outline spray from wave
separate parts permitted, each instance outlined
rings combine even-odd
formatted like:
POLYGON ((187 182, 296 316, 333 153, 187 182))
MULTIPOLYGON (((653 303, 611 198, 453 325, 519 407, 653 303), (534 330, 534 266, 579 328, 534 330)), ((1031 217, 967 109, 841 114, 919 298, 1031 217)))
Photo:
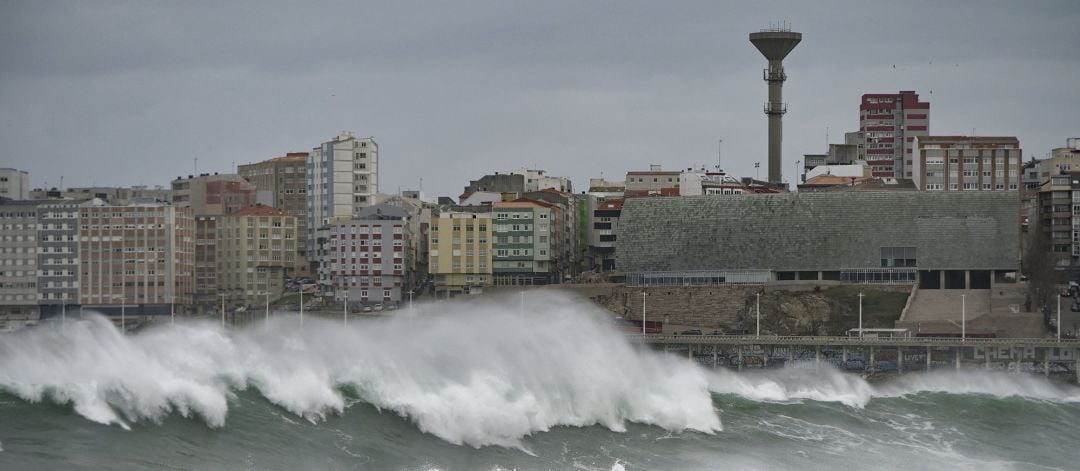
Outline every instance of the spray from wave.
POLYGON ((677 358, 643 352, 629 343, 593 308, 564 297, 544 293, 542 310, 520 312, 517 303, 495 301, 428 305, 429 312, 412 322, 403 318, 350 323, 347 328, 339 321, 306 319, 302 329, 295 317, 285 316, 227 333, 212 323, 185 323, 152 329, 136 335, 123 336, 104 319, 96 318, 55 329, 43 328, 9 335, 0 342, 0 387, 28 401, 48 400, 72 404, 76 412, 92 421, 126 427, 132 421, 157 421, 174 412, 186 417, 198 416, 212 427, 225 426, 231 392, 253 386, 272 403, 314 422, 345 410, 350 393, 380 409, 392 411, 414 422, 418 428, 454 444, 519 446, 521 437, 559 425, 578 426, 601 425, 613 431, 624 431, 626 422, 650 424, 674 431, 688 430, 709 433, 721 430, 704 371, 677 358))
POLYGON ((67 403, 88 420, 127 428, 132 421, 160 421, 171 413, 200 418, 210 427, 225 427, 232 392, 254 387, 273 404, 314 422, 342 412, 356 399, 407 418, 421 430, 458 445, 522 447, 520 438, 558 426, 600 426, 623 432, 628 422, 656 425, 672 431, 718 432, 722 426, 711 393, 735 395, 763 402, 825 401, 863 408, 875 398, 901 397, 928 392, 1012 396, 1051 401, 1080 401, 1076 388, 1060 386, 1035 376, 964 372, 913 373, 874 386, 857 376, 828 369, 785 369, 754 373, 703 370, 682 357, 641 350, 613 328, 597 307, 547 292, 530 296, 543 309, 521 310, 517 302, 492 300, 427 305, 414 320, 403 318, 349 322, 307 318, 301 330, 297 317, 283 316, 226 333, 215 323, 182 323, 124 336, 103 318, 4 335, 0 340, 0 387, 26 400, 67 403))

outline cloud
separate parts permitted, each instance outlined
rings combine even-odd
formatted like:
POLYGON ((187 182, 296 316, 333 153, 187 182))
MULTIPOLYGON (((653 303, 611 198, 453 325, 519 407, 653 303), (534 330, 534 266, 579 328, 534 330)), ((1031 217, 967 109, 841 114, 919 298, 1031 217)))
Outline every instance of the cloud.
POLYGON ((228 171, 232 166, 310 148, 346 129, 377 137, 382 154, 380 178, 384 191, 416 187, 422 177, 427 193, 457 195, 469 179, 530 164, 573 178, 580 190, 590 177, 620 178, 626 171, 658 163, 670 168, 715 164, 718 139, 723 139, 723 167, 738 175, 754 175, 753 162, 765 162, 764 61, 748 42, 746 35, 777 19, 787 19, 805 38, 785 63, 790 79, 783 90, 791 111, 785 118, 785 175, 790 175, 796 159, 824 150, 826 126, 834 143, 856 127, 860 94, 913 89, 932 102, 931 132, 1017 134, 1027 154, 1041 155, 1076 133, 1080 103, 1073 81, 1080 73, 1079 5, 1074 2, 982 3, 977 11, 964 2, 898 4, 886 2, 724 4, 706 1, 665 4, 654 2, 349 2, 296 5, 284 2, 6 2, 0 4, 0 135, 5 144, 3 164, 30 171, 33 185, 56 185, 62 173, 67 185, 161 183, 191 173, 196 156, 201 171, 228 171))

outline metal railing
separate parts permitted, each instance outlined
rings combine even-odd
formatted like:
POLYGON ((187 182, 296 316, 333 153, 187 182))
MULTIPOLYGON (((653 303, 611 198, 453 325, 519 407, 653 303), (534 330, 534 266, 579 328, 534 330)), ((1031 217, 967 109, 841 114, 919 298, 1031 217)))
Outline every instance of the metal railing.
POLYGON ((657 344, 772 345, 847 346, 944 347, 978 346, 1007 348, 1026 347, 1043 347, 1080 348, 1080 339, 1028 338, 967 338, 945 337, 857 337, 831 336, 765 336, 743 335, 700 335, 656 334, 643 335, 637 334, 627 334, 628 339, 657 344))
POLYGON ((678 271, 656 272, 632 272, 625 275, 625 285, 629 287, 692 286, 739 285, 760 285, 769 281, 773 278, 771 270, 711 270, 709 271, 678 271))

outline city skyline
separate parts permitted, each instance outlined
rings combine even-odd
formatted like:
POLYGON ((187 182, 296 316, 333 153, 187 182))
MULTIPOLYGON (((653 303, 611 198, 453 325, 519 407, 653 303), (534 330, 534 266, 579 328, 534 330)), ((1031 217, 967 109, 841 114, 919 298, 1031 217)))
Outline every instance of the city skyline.
POLYGON ((100 4, 15 2, 0 7, 0 139, 9 144, 3 165, 29 171, 32 187, 93 185, 167 185, 171 179, 199 172, 235 172, 235 166, 311 149, 345 129, 376 138, 382 149, 381 190, 386 193, 423 186, 426 194, 456 196, 471 178, 525 166, 572 178, 579 192, 590 177, 616 178, 656 163, 668 169, 716 165, 720 138, 723 168, 736 176, 754 176, 754 162, 766 163, 763 60, 745 36, 782 19, 804 35, 803 44, 784 61, 787 74, 783 178, 792 182, 795 160, 825 150, 826 128, 833 144, 857 128, 861 94, 914 90, 934 108, 930 134, 1017 135, 1028 159, 1043 156, 1073 134, 1080 115, 1080 95, 1069 91, 1080 72, 1080 32, 1071 26, 1080 20, 1080 6, 1069 2, 984 5, 976 19, 957 22, 970 10, 961 4, 918 3, 899 10, 886 4, 841 3, 830 8, 786 2, 755 9, 703 4, 619 5, 608 11, 592 5, 508 5, 493 3, 467 10, 393 3, 300 10, 282 5, 100 4))

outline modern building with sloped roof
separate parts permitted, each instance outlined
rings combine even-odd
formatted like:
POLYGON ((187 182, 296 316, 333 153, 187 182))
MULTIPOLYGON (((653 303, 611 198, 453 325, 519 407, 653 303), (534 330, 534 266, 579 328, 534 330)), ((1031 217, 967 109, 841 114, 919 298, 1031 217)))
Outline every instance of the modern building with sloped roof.
POLYGON ((617 268, 627 275, 627 280, 645 282, 650 273, 685 274, 698 277, 708 273, 730 280, 761 281, 786 279, 919 282, 923 288, 985 288, 1019 268, 1019 200, 1014 192, 935 192, 862 191, 763 195, 704 196, 671 198, 627 198, 622 210, 618 230, 617 268))

